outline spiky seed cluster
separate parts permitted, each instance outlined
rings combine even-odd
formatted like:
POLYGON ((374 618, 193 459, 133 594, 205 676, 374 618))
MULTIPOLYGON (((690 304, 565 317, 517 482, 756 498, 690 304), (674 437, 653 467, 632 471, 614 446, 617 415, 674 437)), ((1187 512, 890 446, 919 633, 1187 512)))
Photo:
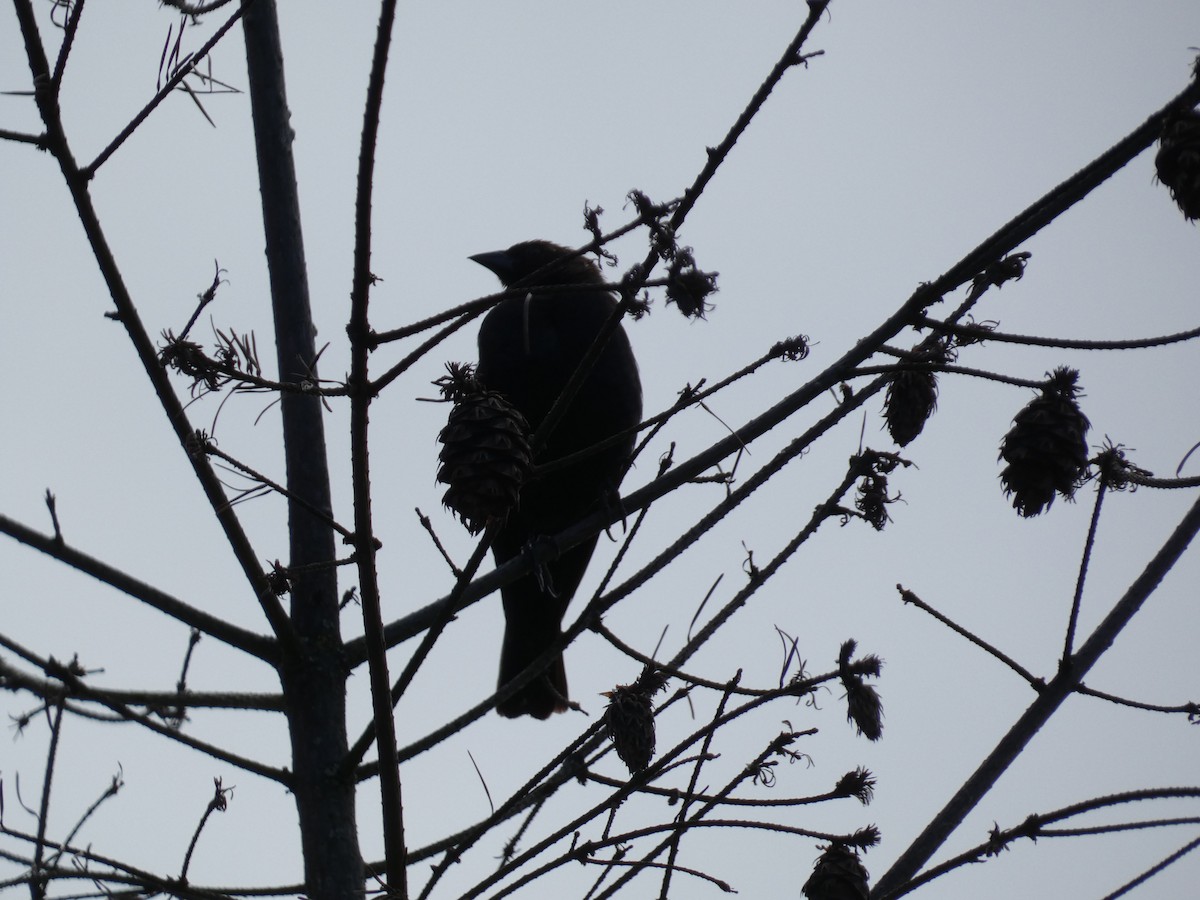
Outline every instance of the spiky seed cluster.
POLYGON ((870 804, 873 798, 876 781, 871 772, 863 767, 859 767, 843 776, 837 783, 833 792, 836 797, 854 797, 865 806, 870 804))
POLYGON ((283 596, 291 591, 292 583, 291 573, 276 560, 269 571, 266 576, 268 585, 275 596, 283 596))
POLYGON ((653 757, 656 743, 654 715, 650 692, 636 685, 619 685, 612 691, 605 694, 610 700, 604 715, 604 722, 609 736, 618 755, 633 776, 648 766, 653 757))
POLYGON ((1106 442, 1099 454, 1091 461, 1094 465, 1100 482, 1109 490, 1122 491, 1129 489, 1136 490, 1139 483, 1145 479, 1153 478, 1153 472, 1135 465, 1128 459, 1125 446, 1106 442))
POLYGON ((864 477, 859 484, 855 500, 856 508, 865 520, 877 531, 882 531, 890 519, 886 506, 896 500, 888 495, 888 479, 886 475, 872 472, 864 477))
POLYGON ((852 658, 857 646, 853 639, 844 642, 840 649, 838 659, 839 677, 846 692, 847 706, 847 721, 854 724, 859 734, 872 741, 878 741, 882 736, 882 702, 878 690, 864 682, 863 675, 878 677, 883 662, 876 656, 868 655, 859 660, 851 667, 852 658))
POLYGON ((455 401, 447 421, 438 438, 442 445, 437 480, 449 486, 443 497, 444 505, 457 513, 472 535, 481 531, 490 520, 501 519, 517 504, 519 492, 531 468, 527 421, 500 393, 486 390, 474 379, 471 367, 450 364, 448 375, 436 382, 447 399, 455 401))
POLYGON ((1033 254, 1027 251, 1023 251, 1008 256, 989 265, 972 280, 973 289, 980 290, 988 286, 1002 288, 1003 284, 1009 281, 1021 281, 1026 265, 1033 254))
POLYGON ((1032 517, 1051 507, 1056 492, 1070 500, 1088 464, 1086 437, 1090 424, 1079 408, 1078 371, 1062 366, 1051 373, 1040 394, 1013 417, 1013 426, 1002 441, 999 457, 1007 463, 1000 476, 1006 496, 1012 496, 1012 504, 1021 516, 1032 517))
POLYGON ((1155 161, 1158 178, 1169 189, 1173 199, 1188 220, 1200 219, 1200 110, 1186 110, 1169 117, 1164 124, 1155 161))
POLYGON ((159 361, 164 367, 173 369, 193 379, 193 391, 201 386, 210 391, 218 391, 222 385, 223 379, 212 360, 208 358, 200 344, 175 337, 171 330, 163 331, 164 346, 159 350, 159 361))
POLYGON ((783 358, 789 361, 798 361, 806 359, 810 353, 809 336, 802 334, 787 338, 777 343, 771 348, 770 355, 774 358, 783 358))
POLYGON ((706 299, 717 290, 717 273, 706 273, 697 269, 690 248, 681 248, 675 253, 668 270, 666 293, 668 303, 674 303, 685 317, 703 319, 714 306, 706 299))
POLYGON ((814 864, 814 871, 802 888, 804 896, 810 900, 866 900, 869 896, 869 874, 854 851, 843 844, 835 843, 825 849, 814 864))
POLYGON ((882 453, 868 449, 851 459, 851 463, 862 476, 858 484, 855 499, 855 508, 858 514, 880 532, 891 520, 886 508, 902 499, 898 491, 894 496, 888 493, 888 475, 902 465, 906 467, 912 464, 893 453, 882 453))

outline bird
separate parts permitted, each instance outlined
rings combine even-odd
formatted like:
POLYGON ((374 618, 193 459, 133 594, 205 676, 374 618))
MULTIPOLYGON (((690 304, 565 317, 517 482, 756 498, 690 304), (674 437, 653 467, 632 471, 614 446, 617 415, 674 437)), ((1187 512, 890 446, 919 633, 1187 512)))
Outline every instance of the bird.
MULTIPOLYGON (((506 288, 552 285, 574 286, 578 289, 513 296, 501 301, 484 318, 479 329, 476 379, 488 390, 499 392, 528 422, 531 435, 537 431, 617 305, 596 262, 546 240, 529 240, 501 250, 469 257, 495 274, 506 288)), ((574 463, 539 476, 536 471, 521 487, 518 500, 494 536, 492 551, 498 566, 520 555, 540 538, 551 536, 610 503, 629 464, 642 411, 642 391, 637 364, 626 331, 618 325, 563 414, 534 453, 534 466, 541 466, 579 452, 620 434, 620 439, 574 463)), ((498 685, 502 686, 526 669, 560 636, 563 616, 585 573, 599 536, 594 536, 501 588, 506 623, 500 658, 498 685)), ((506 719, 527 715, 543 720, 568 708, 569 698, 564 662, 560 654, 535 678, 496 708, 506 719)))

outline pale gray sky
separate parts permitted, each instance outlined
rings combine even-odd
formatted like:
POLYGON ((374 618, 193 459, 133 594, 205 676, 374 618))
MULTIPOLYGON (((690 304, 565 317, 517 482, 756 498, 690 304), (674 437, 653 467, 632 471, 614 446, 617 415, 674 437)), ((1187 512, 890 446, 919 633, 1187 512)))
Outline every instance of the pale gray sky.
MULTIPOLYGON (((809 361, 774 366, 709 405, 734 427, 813 374, 1021 209, 1113 144, 1185 86, 1200 37, 1200 7, 1189 2, 923 3, 835 2, 807 48, 826 53, 787 75, 689 219, 681 240, 722 277, 709 321, 689 323, 664 304, 628 328, 641 364, 648 413, 668 407, 684 384, 724 376, 787 335, 807 333, 815 344, 809 361)), ((683 192, 788 42, 806 12, 800 2, 461 2, 403 5, 385 97, 375 198, 373 325, 382 331, 494 290, 493 277, 465 257, 533 236, 580 244, 583 203, 604 206, 607 227, 625 222, 630 188, 664 201, 683 192)), ((814 764, 779 767, 778 797, 820 793, 859 764, 879 778, 874 804, 807 807, 780 820, 827 832, 877 823, 885 838, 863 861, 878 877, 1033 698, 1011 673, 897 598, 898 581, 1040 674, 1053 675, 1094 492, 1030 522, 1017 519, 999 490, 996 448, 1030 391, 964 378, 943 378, 939 413, 905 454, 919 466, 892 477, 903 497, 886 532, 829 523, 694 663, 709 677, 772 685, 782 659, 774 625, 796 636, 813 672, 831 668, 844 638, 884 658, 885 738, 875 746, 853 736, 836 691, 815 709, 777 705, 729 730, 705 783, 718 786, 789 722, 821 733, 798 746, 814 764)), ((107 297, 51 157, 0 141, 0 377, 5 385, 0 513, 48 530, 42 492, 52 489, 71 544, 214 613, 266 630, 119 326, 102 318, 107 297)), ((210 313, 217 327, 256 332, 266 361, 271 331, 246 95, 205 98, 215 131, 183 94, 169 100, 98 174, 93 192, 124 275, 151 331, 182 328, 217 259, 229 277, 210 313)), ((1196 326, 1197 232, 1174 208, 1146 153, 1023 248, 1034 254, 1024 279, 988 296, 975 314, 1011 332, 1101 338, 1159 335, 1196 326)), ((86 832, 95 850, 173 874, 217 775, 238 788, 228 812, 208 826, 190 873, 194 884, 275 883, 299 877, 291 798, 243 773, 132 730, 69 722, 63 736, 52 827, 60 836, 123 765, 127 786, 86 832)), ((354 172, 376 13, 295 2, 281 10, 312 293, 328 378, 345 372, 354 172)), ((1196 782, 1194 733, 1185 721, 1072 700, 944 850, 953 853, 1039 812, 1120 790, 1196 782)), ((375 508, 385 613, 393 618, 443 595, 451 581, 412 512, 419 505, 460 562, 473 543, 440 507, 435 438, 447 408, 422 402, 446 360, 473 360, 474 330, 467 328, 383 395, 372 413, 375 508)), ((184 628, 6 539, 0 542, 0 598, 5 632, 34 650, 105 670, 98 684, 172 688, 187 640, 184 628)), ((827 495, 859 444, 860 418, 833 433, 606 621, 649 652, 664 626, 673 651, 710 583, 724 574, 715 604, 742 586, 743 544, 769 560, 827 495)), ((1080 368, 1093 445, 1107 437, 1133 448, 1136 463, 1167 477, 1200 435, 1196 346, 1088 354, 997 346, 965 350, 962 364, 1033 379, 1061 363, 1080 368)), ((65 125, 80 159, 91 159, 152 95, 162 45, 177 16, 150 3, 88 6, 64 85, 65 125)), ((420 846, 487 813, 468 750, 499 798, 587 724, 577 715, 539 723, 488 718, 403 770, 411 842, 420 846)), ((1173 830, 1027 844, 921 891, 923 898, 1100 897, 1194 836, 1173 830)), ((1196 699, 1197 555, 1193 549, 1087 682, 1144 701, 1174 704, 1196 699)), ((400 709, 402 744, 484 697, 494 683, 501 613, 486 601, 455 622, 400 709)), ((1081 618, 1085 636, 1157 549, 1194 497, 1141 491, 1109 497, 1081 618)), ((811 846, 750 833, 689 836, 682 860, 728 880, 744 897, 798 896, 816 853, 811 846)), ((189 412, 229 453, 278 474, 277 417, 255 396, 200 403, 189 412)), ((604 708, 599 692, 638 673, 598 639, 584 637, 566 655, 573 693, 595 718, 604 708)), ((194 715, 195 732, 285 765, 285 731, 248 715, 194 715)), ((26 736, 0 742, 8 821, 27 827, 11 792, 18 771, 26 804, 36 795, 46 728, 34 723, 26 736)), ((629 565, 647 560, 722 492, 698 485, 657 505, 629 565)), ((196 650, 193 688, 274 690, 271 674, 206 641, 196 650)), ((625 484, 639 487, 670 440, 686 458, 724 433, 718 419, 696 410, 676 420, 625 484)), ((265 560, 286 556, 283 504, 263 499, 238 508, 265 560)), ((28 71, 11 7, 0 7, 0 91, 28 90, 28 71)), ((338 518, 350 521, 345 407, 336 401, 327 422, 338 518)), ((831 396, 750 449, 747 473, 832 406, 831 396)), ((507 831, 469 856, 442 885, 449 897, 490 869, 507 831)), ((1200 872, 1193 855, 1134 896, 1183 897, 1200 872)), ((238 30, 213 55, 215 76, 245 87, 238 30)), ((0 129, 37 130, 30 99, 0 95, 0 129)), ((574 866, 532 896, 575 896, 591 878, 574 866)), ((371 791, 360 816, 364 852, 381 855, 371 791)), ((1182 805, 1113 812, 1097 822, 1195 813, 1182 805)), ((658 724, 664 748, 695 726, 679 709, 658 724)), ((367 716, 366 678, 351 679, 354 734, 367 716)), ((873 402, 865 428, 868 446, 891 450, 873 402)), ((191 50, 223 19, 218 13, 184 35, 191 50)), ((616 245, 624 265, 645 254, 639 235, 616 245)), ((377 372, 408 350, 388 346, 374 357, 377 372)), ((708 897, 713 887, 679 883, 678 896, 708 897)), ((28 696, 3 696, 5 714, 29 708, 28 696)), ((38 2, 46 39, 59 38, 38 2)), ((565 790, 561 808, 584 804, 565 790)))

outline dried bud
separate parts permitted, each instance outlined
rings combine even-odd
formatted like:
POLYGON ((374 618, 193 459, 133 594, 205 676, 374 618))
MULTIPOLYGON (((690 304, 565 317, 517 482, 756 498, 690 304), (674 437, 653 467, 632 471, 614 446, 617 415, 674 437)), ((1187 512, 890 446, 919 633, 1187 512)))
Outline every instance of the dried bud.
POLYGON ((273 564, 270 571, 266 575, 268 585, 271 591, 277 596, 283 596, 291 591, 291 576, 288 570, 277 559, 273 564))
POLYGON ((681 248, 675 255, 668 270, 667 301, 675 304, 686 317, 703 319, 714 306, 706 300, 709 295, 716 292, 717 273, 705 273, 697 269, 690 248, 681 248))
POLYGON ((987 285, 992 285, 1001 289, 1004 283, 1011 280, 1021 280, 1026 265, 1032 254, 1026 251, 1012 254, 990 265, 982 272, 973 279, 973 287, 978 290, 987 285))
POLYGON ((200 344, 175 337, 172 331, 168 330, 161 333, 165 343, 159 351, 159 359, 162 366, 173 369, 193 379, 192 389, 194 393, 200 386, 209 391, 218 391, 225 380, 217 368, 213 360, 209 359, 200 344))
POLYGON ((1097 470, 1100 482, 1109 490, 1122 491, 1131 488, 1135 490, 1139 482, 1153 477, 1153 473, 1134 464, 1128 459, 1123 445, 1107 443, 1093 461, 1097 470))
POLYGON ((810 354, 809 336, 802 334, 787 338, 775 344, 771 349, 771 357, 776 358, 781 357, 789 361, 799 361, 805 359, 810 354))
POLYGON ((890 518, 885 506, 899 498, 890 498, 887 493, 888 480, 886 475, 872 473, 863 477, 859 484, 855 501, 856 508, 865 520, 877 531, 882 531, 890 518))

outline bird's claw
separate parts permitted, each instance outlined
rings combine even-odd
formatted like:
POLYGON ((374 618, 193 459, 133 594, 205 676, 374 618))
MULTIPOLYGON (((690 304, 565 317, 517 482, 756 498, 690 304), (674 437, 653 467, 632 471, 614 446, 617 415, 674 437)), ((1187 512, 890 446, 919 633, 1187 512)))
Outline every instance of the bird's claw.
MULTIPOLYGON (((626 534, 628 530, 627 517, 627 512, 625 508, 623 499, 617 489, 610 487, 603 491, 600 498, 600 503, 606 519, 613 519, 615 514, 622 527, 622 532, 626 534)), ((605 534, 612 541, 616 540, 611 531, 613 522, 605 527, 605 534)))
POLYGON ((536 535, 524 546, 524 552, 529 556, 532 566, 532 572, 540 590, 554 597, 559 596, 555 590, 549 564, 560 556, 560 550, 557 542, 552 536, 544 535, 536 535))

